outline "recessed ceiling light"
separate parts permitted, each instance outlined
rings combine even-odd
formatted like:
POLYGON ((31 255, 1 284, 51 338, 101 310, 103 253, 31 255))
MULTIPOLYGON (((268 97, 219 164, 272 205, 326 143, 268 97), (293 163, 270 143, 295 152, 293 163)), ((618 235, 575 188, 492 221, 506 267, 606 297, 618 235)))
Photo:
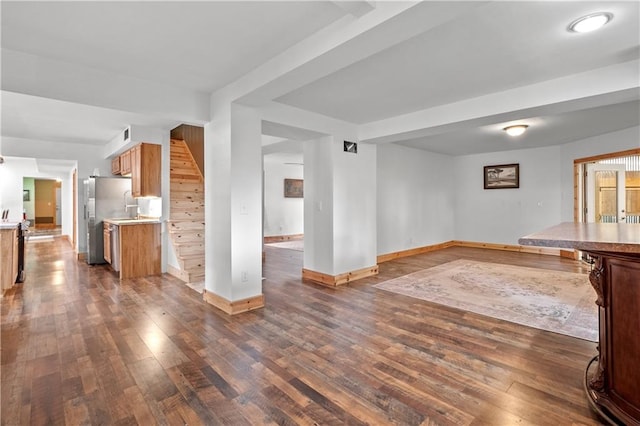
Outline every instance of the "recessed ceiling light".
POLYGON ((519 125, 515 125, 506 127, 503 129, 508 135, 513 136, 518 136, 524 133, 528 127, 528 125, 520 124, 519 125))
POLYGON ((580 18, 572 22, 568 27, 569 31, 581 33, 591 32, 600 28, 609 22, 613 18, 613 14, 606 12, 598 12, 580 18))

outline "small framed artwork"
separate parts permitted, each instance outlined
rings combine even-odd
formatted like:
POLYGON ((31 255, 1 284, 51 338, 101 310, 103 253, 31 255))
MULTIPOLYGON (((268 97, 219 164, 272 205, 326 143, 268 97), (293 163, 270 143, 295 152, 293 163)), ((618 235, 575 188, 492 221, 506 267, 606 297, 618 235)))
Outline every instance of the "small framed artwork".
POLYGON ((484 166, 484 189, 496 189, 519 188, 519 164, 507 164, 505 165, 500 165, 484 166))
POLYGON ((23 201, 30 201, 30 190, 26 189, 27 190, 23 190, 23 201))
POLYGON ((284 198, 303 198, 303 179, 290 179, 284 178, 284 198))

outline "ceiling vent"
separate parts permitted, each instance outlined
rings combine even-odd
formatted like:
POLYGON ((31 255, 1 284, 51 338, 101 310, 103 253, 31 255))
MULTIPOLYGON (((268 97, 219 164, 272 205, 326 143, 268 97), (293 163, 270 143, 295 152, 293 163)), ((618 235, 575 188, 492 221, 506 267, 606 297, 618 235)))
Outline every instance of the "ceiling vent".
POLYGON ((357 143, 344 140, 344 152, 352 153, 357 154, 357 143))

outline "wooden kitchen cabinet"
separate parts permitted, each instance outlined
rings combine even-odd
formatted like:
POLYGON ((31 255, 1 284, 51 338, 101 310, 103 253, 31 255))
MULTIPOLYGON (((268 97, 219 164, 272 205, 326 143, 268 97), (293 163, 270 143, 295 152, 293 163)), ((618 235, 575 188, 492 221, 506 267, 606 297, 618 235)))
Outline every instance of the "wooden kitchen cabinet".
POLYGON ((130 149, 131 174, 132 180, 132 193, 133 197, 161 197, 161 146, 156 144, 142 143, 130 149))
POLYGON ((18 273, 18 232, 17 228, 18 224, 14 226, 0 229, 0 285, 2 292, 14 285, 16 281, 18 273))
POLYGON ((116 157, 112 159, 111 164, 111 173, 114 175, 121 175, 120 158, 120 156, 116 156, 116 157))
POLYGON ((119 231, 120 279, 122 279, 152 275, 159 275, 161 272, 161 235, 160 230, 162 226, 158 223, 147 223, 143 224, 122 225, 118 227, 119 231))
POLYGON ((119 155, 120 173, 122 175, 130 175, 132 172, 131 154, 131 150, 129 150, 119 155))

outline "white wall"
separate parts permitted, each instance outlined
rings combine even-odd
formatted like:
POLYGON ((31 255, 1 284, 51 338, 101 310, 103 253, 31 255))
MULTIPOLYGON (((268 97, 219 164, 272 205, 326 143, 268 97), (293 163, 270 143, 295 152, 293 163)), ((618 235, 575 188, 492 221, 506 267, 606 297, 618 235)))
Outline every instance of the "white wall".
POLYGON ((384 254, 454 240, 454 203, 455 187, 452 169, 453 163, 452 157, 392 144, 382 144, 378 146, 377 161, 377 236, 378 254, 384 254))
POLYGON ((640 126, 557 146, 454 157, 437 154, 391 144, 378 145, 377 166, 377 227, 378 255, 454 240, 516 245, 519 237, 565 221, 573 221, 574 196, 573 163, 575 159, 640 148, 640 126), (520 163, 520 188, 484 190, 483 185, 483 166, 520 163))
POLYGON ((332 137, 327 136, 319 139, 304 142, 305 173, 304 202, 304 268, 314 271, 333 274, 333 222, 334 218, 333 211, 333 167, 330 147, 332 143, 332 137))
MULTIPOLYGON (((73 160, 77 161, 78 175, 78 212, 77 216, 78 220, 78 252, 86 252, 86 238, 83 238, 85 226, 83 211, 84 201, 83 181, 97 169, 102 176, 109 176, 111 172, 110 160, 103 158, 103 152, 101 147, 79 144, 54 142, 7 137, 3 137, 3 155, 31 159, 36 158, 40 159, 73 160)), ((72 228, 73 191, 69 173, 61 173, 62 176, 56 176, 48 175, 48 177, 60 177, 64 179, 65 175, 69 180, 68 184, 63 181, 63 215, 62 234, 72 236, 72 228)), ((20 172, 20 189, 19 193, 20 215, 22 211, 22 177, 41 177, 33 172, 27 172, 20 170, 14 170, 12 179, 17 177, 20 172)), ((2 179, 0 184, 2 192, 6 186, 8 191, 12 191, 13 186, 8 184, 6 180, 2 179)))
MULTIPOLYGON (((24 204, 22 196, 24 177, 48 179, 60 178, 62 191, 61 197, 63 218, 61 226, 61 235, 67 235, 71 239, 73 231, 71 215, 67 215, 63 212, 71 212, 73 208, 72 187, 72 175, 68 173, 57 174, 45 173, 39 171, 35 159, 31 158, 4 156, 6 162, 0 166, 0 210, 6 209, 10 209, 9 220, 18 222, 22 220, 22 213, 24 208, 24 204)), ((31 196, 33 200, 35 193, 32 189, 31 196)))
POLYGON ((456 240, 518 245, 518 238, 528 234, 559 223, 561 219, 561 195, 562 191, 560 147, 555 147, 510 151, 455 157, 453 171, 455 181, 455 208, 456 240), (518 163, 520 167, 520 188, 484 190, 483 166, 509 164, 518 163))
POLYGON ((358 140, 348 135, 336 135, 332 144, 332 150, 334 166, 333 195, 333 217, 334 275, 366 268, 377 265, 377 248, 376 227, 377 217, 376 168, 377 146, 373 144, 358 144, 357 154, 343 152, 343 140, 358 140))
POLYGON ((303 155, 291 153, 279 153, 264 155, 264 236, 296 235, 304 233, 304 198, 284 198, 284 178, 303 179, 303 164, 286 164, 290 163, 303 163, 303 155))

